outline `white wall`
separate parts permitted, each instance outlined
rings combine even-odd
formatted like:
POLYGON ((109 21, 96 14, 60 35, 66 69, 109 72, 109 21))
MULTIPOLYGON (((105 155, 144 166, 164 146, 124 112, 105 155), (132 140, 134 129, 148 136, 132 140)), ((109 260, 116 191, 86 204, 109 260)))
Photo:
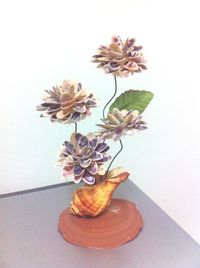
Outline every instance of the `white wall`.
MULTIPOLYGON (((35 106, 40 103, 40 98, 44 90, 57 83, 61 83, 65 79, 73 79, 81 81, 85 87, 93 90, 103 103, 112 95, 113 85, 112 77, 95 68, 94 64, 90 63, 90 59, 99 45, 108 43, 112 34, 120 34, 123 38, 130 37, 136 37, 138 44, 143 44, 145 56, 148 60, 149 71, 119 81, 120 93, 125 89, 134 88, 150 90, 155 93, 155 98, 144 115, 149 124, 148 130, 133 137, 128 137, 124 140, 125 150, 117 160, 115 164, 124 165, 134 174, 133 181, 161 207, 195 239, 200 243, 200 180, 199 161, 200 163, 199 88, 200 84, 199 80, 200 44, 198 24, 200 24, 198 1, 192 0, 188 1, 130 0, 116 1, 112 0, 90 1, 19 1, 1 1, 0 12, 1 41, 0 46, 0 86, 1 90, 0 109, 1 130, 0 135, 1 156, 0 169, 0 193, 4 193, 62 182, 60 175, 60 169, 53 167, 57 150, 62 143, 70 134, 72 127, 56 124, 52 124, 47 120, 39 118, 39 114, 35 112, 35 106)), ((83 132, 87 133, 94 123, 99 120, 101 109, 97 108, 90 120, 82 122, 80 126, 83 132)), ((113 151, 118 149, 116 143, 113 151)))

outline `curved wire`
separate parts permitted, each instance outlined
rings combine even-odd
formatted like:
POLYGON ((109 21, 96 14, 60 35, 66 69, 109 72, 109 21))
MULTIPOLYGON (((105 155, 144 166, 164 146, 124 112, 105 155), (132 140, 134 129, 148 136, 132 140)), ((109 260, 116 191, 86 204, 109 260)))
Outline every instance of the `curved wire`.
POLYGON ((119 140, 120 144, 120 149, 113 158, 110 163, 107 169, 106 173, 105 178, 107 177, 107 173, 108 173, 111 166, 116 158, 121 152, 123 149, 123 145, 121 139, 119 140))
POLYGON ((103 109, 103 118, 105 121, 105 111, 107 107, 116 95, 117 93, 117 81, 116 76, 114 76, 115 86, 114 94, 111 98, 106 104, 103 109))
MULTIPOLYGON (((105 111, 107 107, 114 98, 116 96, 117 92, 117 79, 115 75, 114 77, 115 87, 113 96, 111 98, 106 104, 103 109, 103 118, 105 121, 105 111)), ((107 177, 107 173, 108 173, 111 166, 116 158, 121 152, 123 149, 123 145, 121 139, 119 140, 120 144, 120 149, 113 158, 110 163, 107 169, 105 174, 105 178, 107 177)))

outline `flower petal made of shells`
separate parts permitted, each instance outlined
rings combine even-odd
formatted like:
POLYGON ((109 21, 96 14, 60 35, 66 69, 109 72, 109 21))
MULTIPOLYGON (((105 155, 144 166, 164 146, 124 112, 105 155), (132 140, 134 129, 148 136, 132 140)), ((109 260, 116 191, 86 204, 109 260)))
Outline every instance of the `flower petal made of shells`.
POLYGON ((109 62, 108 65, 109 70, 115 71, 119 69, 120 67, 119 63, 115 62, 109 62))
POLYGON ((75 153, 75 149, 73 144, 67 141, 65 141, 64 144, 66 149, 68 153, 73 155, 75 153))
POLYGON ((124 118, 123 113, 116 108, 115 107, 112 111, 112 114, 121 122, 123 122, 124 118))
POLYGON ((113 138, 114 130, 110 131, 103 132, 103 134, 102 134, 104 139, 112 139, 113 138))
POLYGON ((70 142, 76 146, 77 146, 78 143, 80 138, 82 137, 82 134, 77 132, 76 132, 72 133, 72 134, 70 138, 70 142))
MULTIPOLYGON (((107 55, 111 58, 113 59, 118 58, 120 58, 121 54, 121 53, 114 51, 107 51, 107 55)), ((100 60, 101 60, 101 59, 100 58, 100 60)))
POLYGON ((96 147, 96 151, 101 152, 107 152, 105 151, 109 150, 110 147, 105 143, 101 143, 96 147))
POLYGON ((81 182, 82 178, 82 175, 78 176, 74 176, 73 178, 73 181, 77 184, 81 182))
POLYGON ((88 146, 89 142, 87 136, 81 136, 78 142, 78 146, 81 148, 85 147, 83 146, 88 146))
POLYGON ((89 146, 85 146, 81 148, 79 148, 77 157, 85 159, 87 159, 89 156, 91 152, 91 150, 89 150, 89 146), (80 155, 80 157, 79 157, 79 155, 80 155))
POLYGON ((97 101, 92 99, 89 99, 86 103, 87 106, 92 107, 96 107, 97 103, 97 101))
POLYGON ((100 175, 104 175, 106 171, 106 169, 104 165, 104 164, 100 165, 99 164, 98 174, 100 175))
POLYGON ((42 99, 46 101, 48 100, 54 102, 54 101, 59 102, 60 98, 59 96, 59 92, 58 88, 54 87, 53 86, 53 90, 45 90, 45 91, 48 95, 49 96, 44 96, 42 99))
MULTIPOLYGON (((61 105, 57 103, 46 103, 43 105, 47 107, 44 108, 48 108, 47 111, 47 112, 51 112, 56 111, 59 109, 60 109, 60 107, 61 105)), ((41 105, 42 107, 42 104, 41 105)))
POLYGON ((78 81, 77 91, 80 91, 82 88, 82 84, 79 82, 78 81))
POLYGON ((99 163, 103 163, 108 161, 113 157, 109 156, 105 155, 107 156, 103 156, 103 157, 99 162, 99 163))
POLYGON ((79 113, 85 113, 87 109, 86 110, 86 106, 82 105, 77 105, 73 107, 73 110, 79 113))
POLYGON ((38 111, 46 109, 52 105, 53 103, 53 105, 58 103, 53 100, 52 101, 48 100, 45 100, 47 99, 43 98, 44 103, 43 101, 40 105, 36 106, 37 110, 40 110, 38 111))
POLYGON ((121 49, 119 45, 116 43, 111 43, 109 47, 111 51, 112 50, 116 52, 121 53, 121 49))
POLYGON ((127 113, 127 114, 124 118, 123 124, 124 123, 126 125, 131 124, 137 117, 138 116, 134 116, 133 112, 131 112, 127 113))
POLYGON ((136 62, 132 62, 131 61, 127 62, 126 64, 124 64, 123 68, 128 71, 133 71, 133 72, 138 70, 138 64, 136 62))
POLYGON ((72 166, 65 166, 62 172, 62 176, 64 177, 68 177, 68 176, 73 174, 74 167, 72 166))
POLYGON ((61 120, 61 122, 65 123, 66 125, 66 123, 69 124, 73 122, 74 124, 74 121, 72 119, 72 114, 69 115, 61 120))
POLYGON ((134 120, 137 118, 138 118, 139 112, 138 110, 134 110, 132 113, 134 117, 133 121, 134 120))
POLYGON ((82 176, 82 180, 88 184, 92 185, 93 184, 95 183, 95 177, 88 172, 86 170, 82 176))
POLYGON ((89 167, 92 161, 91 159, 81 159, 80 162, 80 164, 82 168, 86 168, 89 167))
POLYGON ((73 122, 77 122, 84 118, 85 117, 81 117, 81 114, 77 112, 76 112, 74 113, 73 113, 71 117, 72 121, 73 122))
POLYGON ((92 153, 91 158, 93 161, 97 161, 102 159, 103 157, 102 153, 96 151, 92 153))
POLYGON ((85 169, 80 166, 81 165, 76 165, 74 168, 74 174, 75 176, 79 176, 82 175, 85 170, 85 169))
POLYGON ((89 91, 83 90, 82 90, 78 92, 77 93, 74 98, 74 102, 75 101, 77 102, 81 100, 82 102, 82 99, 87 98, 88 92, 89 91))
POLYGON ((147 129, 147 125, 146 124, 142 122, 139 122, 135 124, 134 127, 135 129, 139 130, 143 130, 147 129))
POLYGON ((101 124, 96 124, 97 126, 110 130, 110 129, 114 129, 116 126, 117 125, 111 124, 103 124, 105 125, 101 124))
POLYGON ((68 117, 71 116, 71 118, 73 114, 77 112, 73 110, 73 105, 63 108, 61 105, 61 111, 57 112, 59 114, 56 114, 57 118, 60 119, 64 120, 68 117), (62 114, 61 112, 62 110, 62 114))
POLYGON ((60 97, 61 102, 63 107, 66 107, 73 104, 74 103, 73 99, 73 95, 72 97, 71 94, 67 93, 63 93, 60 97))
MULTIPOLYGON (((128 77, 130 73, 130 71, 125 69, 121 69, 123 70, 119 70, 119 76, 122 77, 128 77)), ((136 70, 136 72, 137 72, 137 71, 136 70)))
POLYGON ((68 154, 66 151, 66 150, 65 148, 65 153, 64 151, 62 156, 61 154, 61 159, 63 155, 63 157, 65 160, 65 166, 70 166, 71 164, 71 166, 77 163, 77 161, 75 161, 73 156, 68 154))
POLYGON ((64 80, 62 84, 62 87, 61 87, 65 92, 66 90, 69 91, 69 89, 71 86, 71 82, 68 80, 64 80))
POLYGON ((111 41, 114 43, 118 44, 118 46, 122 46, 123 44, 122 40, 121 40, 120 36, 114 35, 113 37, 112 35, 111 41))
POLYGON ((88 139, 91 140, 96 137, 95 133, 93 132, 89 132, 87 135, 88 139))
POLYGON ((72 111, 73 111, 74 104, 74 100, 72 99, 73 100, 69 100, 69 98, 65 97, 68 99, 64 100, 66 99, 60 100, 62 101, 61 104, 62 109, 64 114, 66 114, 72 111))
POLYGON ((39 111, 45 111, 47 107, 49 107, 50 104, 45 105, 47 104, 46 103, 42 103, 42 104, 36 106, 36 110, 39 111))
POLYGON ((128 37, 124 45, 123 50, 123 51, 127 53, 128 51, 129 53, 130 49, 131 51, 135 43, 135 39, 133 38, 129 39, 128 37))
POLYGON ((113 140, 116 141, 120 139, 123 135, 124 134, 124 130, 121 128, 116 129, 113 133, 113 140))
POLYGON ((65 115, 63 110, 60 110, 60 111, 56 113, 56 117, 59 119, 61 119, 61 120, 65 118, 66 114, 65 115))
POLYGON ((94 138, 90 140, 89 139, 89 144, 91 148, 95 149, 97 147, 99 140, 96 136, 95 138, 94 138))
POLYGON ((112 123, 117 125, 121 123, 120 122, 113 114, 109 113, 107 116, 107 120, 108 120, 112 123))
POLYGON ((89 173, 93 175, 97 174, 98 170, 98 166, 97 162, 92 162, 90 166, 86 169, 89 173))

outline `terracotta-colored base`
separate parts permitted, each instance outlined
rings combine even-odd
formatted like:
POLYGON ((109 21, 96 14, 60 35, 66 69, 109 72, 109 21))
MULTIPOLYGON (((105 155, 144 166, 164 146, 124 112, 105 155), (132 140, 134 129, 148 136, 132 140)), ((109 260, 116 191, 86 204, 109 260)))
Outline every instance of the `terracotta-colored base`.
POLYGON ((143 221, 141 216, 139 212, 136 208, 135 204, 125 200, 119 199, 112 199, 112 200, 108 208, 100 215, 95 218, 83 217, 72 215, 69 208, 66 209, 61 213, 59 221, 59 230, 63 236, 65 240, 79 246, 90 248, 113 248, 121 245, 128 241, 132 240, 136 237, 143 225, 143 221))

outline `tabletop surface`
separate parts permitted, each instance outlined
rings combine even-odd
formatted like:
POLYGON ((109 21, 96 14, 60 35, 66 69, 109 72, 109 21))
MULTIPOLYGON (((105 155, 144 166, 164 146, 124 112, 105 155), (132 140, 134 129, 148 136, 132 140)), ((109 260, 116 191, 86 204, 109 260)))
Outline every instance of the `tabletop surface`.
POLYGON ((119 268, 117 267, 132 268, 200 268, 200 246, 169 217, 148 197, 130 181, 125 181, 115 192, 114 197, 128 200, 135 203, 143 216, 144 222, 144 227, 136 239, 120 247, 113 249, 92 249, 82 248, 71 244, 65 241, 60 234, 57 227, 60 213, 68 206, 72 196, 73 191, 81 185, 70 185, 1 198, 0 201, 0 268, 64 268, 68 267, 73 268, 100 268, 104 267, 109 268, 119 268))

